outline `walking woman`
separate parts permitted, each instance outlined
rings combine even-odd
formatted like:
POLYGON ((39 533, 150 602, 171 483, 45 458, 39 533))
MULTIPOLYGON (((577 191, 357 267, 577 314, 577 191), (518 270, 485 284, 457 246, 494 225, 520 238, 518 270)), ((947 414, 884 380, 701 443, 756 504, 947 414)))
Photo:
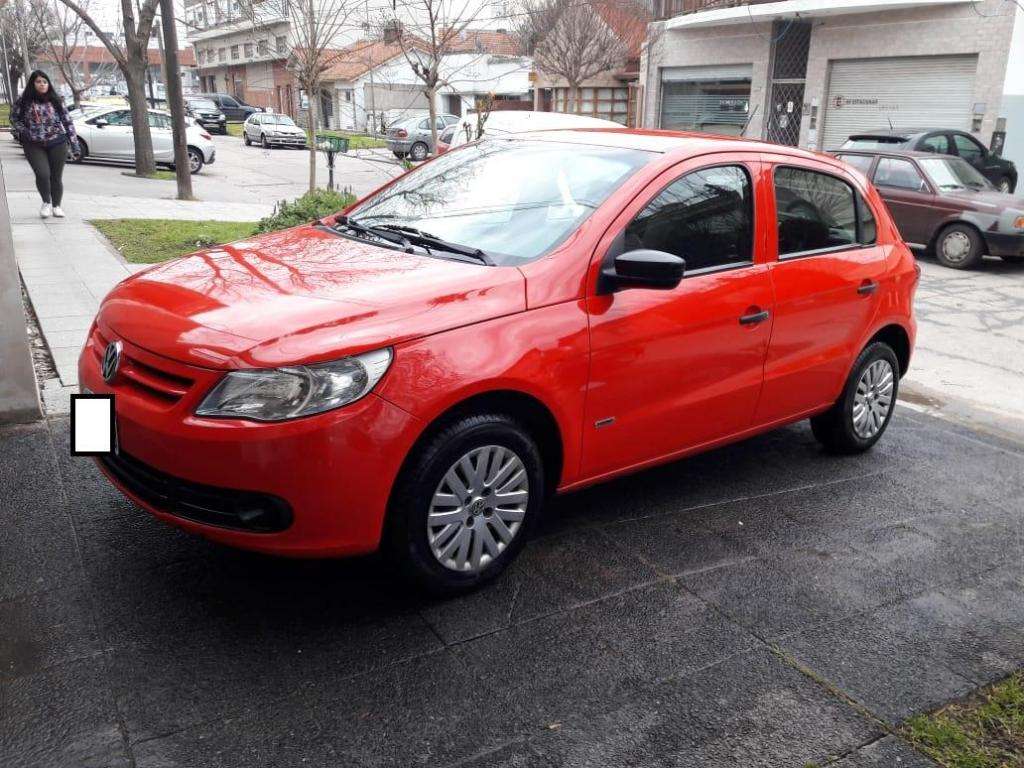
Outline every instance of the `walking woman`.
POLYGON ((36 187, 42 199, 40 217, 65 217, 61 207, 63 192, 62 176, 68 150, 68 141, 77 152, 78 140, 73 123, 60 97, 54 89, 48 76, 42 70, 35 70, 29 76, 26 87, 11 113, 12 128, 16 131, 35 176, 36 187))

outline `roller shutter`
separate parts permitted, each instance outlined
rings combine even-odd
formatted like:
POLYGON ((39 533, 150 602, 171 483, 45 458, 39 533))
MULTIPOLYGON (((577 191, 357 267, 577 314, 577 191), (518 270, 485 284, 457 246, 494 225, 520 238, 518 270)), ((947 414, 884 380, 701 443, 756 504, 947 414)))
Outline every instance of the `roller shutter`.
POLYGON ((664 68, 661 72, 662 95, 660 124, 663 129, 698 130, 719 133, 738 134, 749 116, 752 65, 734 65, 664 68))
POLYGON ((941 127, 953 129, 970 130, 974 99, 974 85, 978 59, 976 55, 960 56, 934 56, 832 61, 827 96, 825 105, 821 148, 828 150, 839 148, 849 136, 860 132, 889 128, 890 121, 896 129, 941 127))

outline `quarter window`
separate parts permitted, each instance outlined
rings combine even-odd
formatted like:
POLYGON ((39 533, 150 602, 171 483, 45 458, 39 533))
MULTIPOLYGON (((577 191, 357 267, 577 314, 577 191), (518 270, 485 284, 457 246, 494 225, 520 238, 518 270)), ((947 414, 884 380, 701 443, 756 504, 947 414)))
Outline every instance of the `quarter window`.
POLYGON ((882 186, 915 191, 919 192, 927 190, 926 183, 915 165, 908 160, 893 158, 881 158, 875 172, 874 183, 878 186, 882 186))
POLYGON ((852 166, 866 175, 869 171, 874 158, 866 155, 837 155, 837 157, 852 166))
POLYGON ((831 175, 803 169, 783 167, 775 171, 775 186, 778 223, 778 247, 780 257, 808 252, 854 245, 858 243, 855 192, 849 184, 831 175))
POLYGON ((754 222, 752 185, 748 172, 740 166, 722 166, 695 171, 682 177, 663 190, 629 225, 625 232, 625 250, 648 249, 664 251, 685 259, 687 272, 752 263, 754 222))

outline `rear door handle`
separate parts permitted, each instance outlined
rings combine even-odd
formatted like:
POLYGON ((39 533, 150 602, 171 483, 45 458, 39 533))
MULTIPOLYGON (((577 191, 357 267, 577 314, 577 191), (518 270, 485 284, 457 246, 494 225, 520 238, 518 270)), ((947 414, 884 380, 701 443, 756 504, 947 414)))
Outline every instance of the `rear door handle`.
POLYGON ((863 295, 869 295, 875 293, 878 288, 878 284, 873 281, 866 281, 859 286, 857 290, 858 294, 863 295))
POLYGON ((739 320, 741 325, 754 325, 766 321, 770 315, 769 311, 762 311, 757 313, 741 316, 739 320))

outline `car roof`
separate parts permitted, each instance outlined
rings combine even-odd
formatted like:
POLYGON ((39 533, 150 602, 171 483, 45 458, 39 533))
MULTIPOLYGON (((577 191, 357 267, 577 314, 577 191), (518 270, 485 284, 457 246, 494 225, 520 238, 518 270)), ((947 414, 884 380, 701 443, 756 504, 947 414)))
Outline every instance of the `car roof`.
POLYGON ((735 151, 783 154, 808 160, 836 162, 831 155, 740 137, 690 132, 644 129, 580 127, 519 133, 509 138, 543 140, 643 150, 662 153, 681 151, 688 154, 735 151))
POLYGON ((863 155, 884 155, 901 156, 911 158, 932 158, 936 157, 945 158, 952 158, 956 156, 945 154, 925 151, 901 149, 897 148, 890 149, 880 148, 851 148, 834 150, 831 154, 838 155, 858 154, 863 155))

